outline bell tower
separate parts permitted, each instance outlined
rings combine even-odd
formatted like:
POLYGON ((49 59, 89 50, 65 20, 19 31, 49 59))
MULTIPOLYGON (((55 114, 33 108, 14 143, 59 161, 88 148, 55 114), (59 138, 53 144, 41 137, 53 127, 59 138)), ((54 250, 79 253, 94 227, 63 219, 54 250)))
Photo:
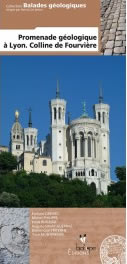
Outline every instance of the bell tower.
POLYGON ((19 112, 17 109, 15 112, 15 121, 12 127, 10 135, 10 149, 11 153, 17 157, 17 158, 23 153, 24 149, 24 138, 23 129, 20 123, 19 122, 19 112))
POLYGON ((25 151, 31 152, 35 152, 37 149, 37 139, 38 131, 37 129, 32 127, 32 110, 33 109, 29 108, 29 117, 28 124, 28 128, 24 128, 24 132, 25 144, 24 142, 25 146, 25 151))
POLYGON ((104 103, 103 95, 102 92, 102 88, 100 88, 99 97, 99 103, 97 104, 95 104, 94 108, 95 114, 95 118, 100 122, 103 129, 107 131, 109 131, 109 113, 110 109, 109 105, 104 103))
POLYGON ((103 95, 102 92, 102 88, 100 88, 99 97, 99 103, 94 105, 94 109, 95 119, 99 121, 100 123, 100 134, 101 132, 100 139, 100 147, 99 152, 100 162, 102 170, 104 173, 106 180, 110 182, 110 151, 109 136, 110 132, 109 127, 109 115, 110 107, 109 105, 104 103, 103 95))
POLYGON ((65 100, 60 98, 59 83, 57 80, 56 97, 56 98, 51 100, 49 103, 50 107, 51 127, 51 149, 52 149, 51 153, 53 168, 53 172, 57 174, 63 175, 64 173, 65 168, 65 164, 67 161, 67 156, 66 137, 66 129, 67 127, 65 123, 66 106, 66 102, 65 100))

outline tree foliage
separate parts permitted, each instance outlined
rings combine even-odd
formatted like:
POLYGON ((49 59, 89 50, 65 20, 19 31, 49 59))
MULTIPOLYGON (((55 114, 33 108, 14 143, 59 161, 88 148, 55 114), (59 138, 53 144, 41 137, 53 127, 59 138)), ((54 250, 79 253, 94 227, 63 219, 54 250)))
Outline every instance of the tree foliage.
POLYGON ((120 180, 116 183, 111 185, 109 189, 109 193, 106 195, 97 195, 96 190, 94 184, 88 185, 84 180, 84 182, 77 179, 69 180, 65 178, 58 175, 53 175, 48 176, 43 173, 32 173, 28 174, 24 171, 20 171, 16 173, 10 172, 5 173, 0 175, 0 206, 5 206, 12 207, 16 206, 27 207, 85 207, 125 207, 125 181, 122 179, 126 179, 122 176, 125 169, 117 170, 120 180))
POLYGON ((122 167, 116 167, 115 171, 117 178, 121 181, 126 181, 126 167, 124 166, 122 167))
POLYGON ((3 207, 19 207, 20 205, 20 201, 17 195, 11 193, 3 192, 0 196, 0 206, 3 207))
POLYGON ((3 152, 1 153, 0 154, 0 172, 11 171, 15 169, 16 169, 17 165, 17 161, 15 156, 14 156, 9 152, 3 152))
POLYGON ((112 183, 110 187, 109 188, 109 198, 113 200, 111 202, 114 208, 115 207, 126 207, 126 170, 125 166, 122 167, 116 167, 115 171, 116 175, 119 180, 119 181, 113 184, 112 183))

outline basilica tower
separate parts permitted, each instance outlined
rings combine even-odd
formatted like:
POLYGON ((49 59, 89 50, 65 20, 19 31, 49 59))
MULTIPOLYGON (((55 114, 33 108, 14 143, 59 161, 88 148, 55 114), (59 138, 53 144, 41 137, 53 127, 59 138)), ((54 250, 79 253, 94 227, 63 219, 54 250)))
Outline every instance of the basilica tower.
POLYGON ((59 85, 58 81, 57 80, 56 98, 51 100, 49 104, 50 104, 50 108, 51 124, 51 147, 52 153, 51 153, 53 169, 53 172, 62 175, 64 174, 65 166, 66 163, 68 159, 66 141, 66 130, 67 126, 65 123, 66 106, 66 102, 65 100, 60 98, 59 85))
POLYGON ((28 152, 36 152, 37 148, 37 137, 38 131, 37 129, 32 127, 32 120, 31 111, 32 111, 30 107, 29 111, 29 115, 28 128, 24 128, 24 150, 28 152))
POLYGON ((24 140, 23 129, 20 123, 19 122, 19 113, 17 109, 15 112, 15 121, 12 127, 10 137, 10 149, 11 153, 17 157, 17 158, 23 153, 24 149, 24 140))
POLYGON ((94 105, 94 112, 96 120, 98 120, 99 121, 101 126, 100 142, 99 157, 102 171, 102 175, 110 184, 110 154, 109 137, 110 132, 109 127, 109 114, 110 108, 108 104, 105 104, 103 100, 102 89, 100 89, 99 98, 99 103, 94 105))

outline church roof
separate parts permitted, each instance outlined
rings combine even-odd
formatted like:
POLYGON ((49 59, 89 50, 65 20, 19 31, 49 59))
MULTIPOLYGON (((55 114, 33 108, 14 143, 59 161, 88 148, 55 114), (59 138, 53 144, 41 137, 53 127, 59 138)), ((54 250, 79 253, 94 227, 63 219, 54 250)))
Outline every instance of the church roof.
POLYGON ((23 131, 21 124, 17 121, 13 124, 12 128, 12 132, 17 133, 15 132, 19 133, 23 131))
POLYGON ((17 109, 15 112, 15 121, 12 127, 12 132, 14 133, 18 133, 23 132, 23 129, 20 123, 19 122, 19 112, 17 109))
POLYGON ((91 124, 89 125, 93 124, 99 126, 100 126, 100 122, 98 120, 88 117, 83 118, 85 117, 79 117, 79 118, 72 120, 70 123, 71 127, 72 125, 87 124, 91 124))

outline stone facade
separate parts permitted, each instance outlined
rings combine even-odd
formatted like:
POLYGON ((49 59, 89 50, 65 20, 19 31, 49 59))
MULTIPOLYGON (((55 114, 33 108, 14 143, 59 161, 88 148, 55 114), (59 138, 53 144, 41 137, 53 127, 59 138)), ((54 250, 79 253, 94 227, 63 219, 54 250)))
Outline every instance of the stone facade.
POLYGON ((4 152, 8 152, 9 150, 10 149, 6 146, 4 146, 0 145, 0 153, 4 152))
POLYGON ((52 162, 50 157, 42 156, 38 155, 37 153, 31 152, 23 152, 21 156, 20 157, 18 168, 20 170, 24 170, 28 173, 33 172, 40 173, 44 173, 48 175, 50 175, 52 172, 52 162))
POLYGON ((94 118, 90 118, 85 111, 85 104, 84 107, 83 114, 78 119, 69 121, 67 125, 65 120, 66 112, 66 101, 59 96, 59 87, 57 87, 56 98, 51 100, 49 103, 50 109, 50 132, 47 136, 46 139, 37 144, 37 136, 38 132, 37 129, 32 127, 31 113, 29 119, 28 128, 22 129, 22 128, 17 117, 11 131, 11 139, 10 144, 12 153, 18 157, 19 165, 18 170, 25 169, 28 173, 33 172, 39 173, 43 172, 49 174, 53 173, 56 174, 63 175, 71 180, 76 178, 85 181, 89 184, 96 184, 97 193, 107 193, 107 188, 111 181, 110 178, 110 152, 109 133, 110 135, 109 126, 109 112, 110 108, 109 105, 104 103, 102 94, 100 92, 99 103, 95 104, 93 108, 94 112, 94 118), (19 149, 16 149, 16 144, 20 145, 20 156, 19 153, 19 149))

